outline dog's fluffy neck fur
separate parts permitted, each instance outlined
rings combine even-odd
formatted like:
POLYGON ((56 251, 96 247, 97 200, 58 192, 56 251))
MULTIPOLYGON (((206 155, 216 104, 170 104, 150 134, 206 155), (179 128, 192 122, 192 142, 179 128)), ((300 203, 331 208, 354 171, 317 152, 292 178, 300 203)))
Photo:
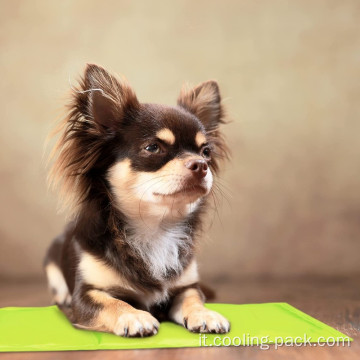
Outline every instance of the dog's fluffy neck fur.
POLYGON ((155 226, 150 227, 144 223, 143 225, 139 224, 134 226, 128 225, 125 228, 126 235, 125 240, 130 246, 141 258, 150 270, 152 275, 155 279, 160 280, 167 278, 171 274, 175 274, 179 275, 182 271, 184 265, 179 258, 181 252, 185 256, 190 252, 192 245, 192 229, 186 221, 182 221, 177 223, 167 224, 161 223, 155 226))
POLYGON ((133 219, 126 216, 102 190, 92 201, 85 201, 81 207, 75 221, 75 237, 81 241, 84 248, 93 250, 96 245, 98 256, 101 252, 107 261, 112 263, 111 259, 117 260, 120 256, 124 256, 129 249, 141 259, 144 264, 140 267, 147 268, 151 281, 160 282, 180 276, 182 272, 190 262, 194 254, 195 242, 195 234, 199 228, 201 215, 203 207, 203 201, 199 201, 198 206, 193 206, 192 211, 181 216, 159 218, 155 220, 154 217, 140 217, 133 219), (114 239, 118 239, 116 250, 112 246, 114 239))
POLYGON ((201 198, 190 204, 183 204, 179 207, 175 206, 159 208, 158 211, 150 212, 141 212, 141 208, 135 216, 129 217, 129 212, 125 210, 123 212, 121 205, 115 201, 111 201, 122 215, 123 220, 121 229, 117 229, 122 232, 124 241, 140 256, 146 266, 150 271, 152 277, 157 280, 163 280, 167 278, 171 275, 180 275, 184 268, 188 262, 180 261, 180 256, 185 259, 192 257, 193 241, 195 227, 198 228, 198 222, 191 222, 190 219, 199 215, 196 213, 201 211, 204 202, 201 198), (159 212, 161 216, 157 215, 159 212))

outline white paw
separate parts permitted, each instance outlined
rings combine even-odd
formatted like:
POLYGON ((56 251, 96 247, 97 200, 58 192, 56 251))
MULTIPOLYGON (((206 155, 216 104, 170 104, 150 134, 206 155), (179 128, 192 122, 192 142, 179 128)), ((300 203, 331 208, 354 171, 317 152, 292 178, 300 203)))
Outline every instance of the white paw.
POLYGON ((208 309, 204 308, 191 311, 184 319, 184 327, 193 332, 208 333, 225 333, 229 332, 230 328, 230 324, 228 320, 218 313, 208 309))
POLYGON ((149 313, 145 311, 137 310, 134 312, 130 312, 120 315, 117 321, 114 329, 114 333, 121 336, 128 337, 141 337, 148 336, 156 334, 160 325, 157 319, 156 319, 149 313))

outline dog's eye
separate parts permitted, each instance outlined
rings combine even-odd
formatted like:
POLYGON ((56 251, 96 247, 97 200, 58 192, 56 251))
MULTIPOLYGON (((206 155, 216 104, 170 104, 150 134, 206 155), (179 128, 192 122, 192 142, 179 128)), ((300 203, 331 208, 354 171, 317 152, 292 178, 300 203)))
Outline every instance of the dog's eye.
POLYGON ((160 146, 158 144, 154 143, 155 144, 151 144, 145 147, 146 152, 147 151, 155 154, 160 153, 160 146))
POLYGON ((206 146, 202 149, 201 153, 202 155, 202 156, 206 158, 210 158, 211 154, 211 150, 210 147, 206 146))

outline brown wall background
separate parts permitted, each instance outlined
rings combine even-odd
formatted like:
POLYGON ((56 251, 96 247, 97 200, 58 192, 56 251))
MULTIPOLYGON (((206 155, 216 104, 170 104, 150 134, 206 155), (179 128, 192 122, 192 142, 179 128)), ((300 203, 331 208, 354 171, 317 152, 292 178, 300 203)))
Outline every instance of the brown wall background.
POLYGON ((44 165, 42 159, 44 139, 56 120, 63 115, 64 94, 69 90, 69 76, 74 83, 86 62, 95 62, 127 77, 142 101, 174 104, 182 83, 186 81, 196 83, 213 78, 219 81, 232 123, 223 127, 234 156, 220 180, 227 198, 219 209, 219 216, 210 213, 208 224, 213 223, 204 236, 204 248, 201 258, 201 269, 205 277, 263 275, 341 275, 360 272, 360 244, 360 141, 359 101, 360 89, 360 4, 357 0, 335 1, 96 1, 1 1, 0 22, 0 110, 0 277, 12 279, 39 276, 44 252, 50 241, 61 230, 65 216, 56 214, 56 197, 46 190, 44 165))

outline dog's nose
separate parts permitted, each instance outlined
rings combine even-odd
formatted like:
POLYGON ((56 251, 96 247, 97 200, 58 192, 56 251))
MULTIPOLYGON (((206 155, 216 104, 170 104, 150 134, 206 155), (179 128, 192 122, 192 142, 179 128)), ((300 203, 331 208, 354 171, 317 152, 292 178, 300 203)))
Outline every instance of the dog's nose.
POLYGON ((206 176, 208 168, 208 166, 205 160, 201 159, 193 159, 186 162, 185 165, 188 169, 192 171, 193 175, 197 176, 198 178, 202 178, 206 176))

